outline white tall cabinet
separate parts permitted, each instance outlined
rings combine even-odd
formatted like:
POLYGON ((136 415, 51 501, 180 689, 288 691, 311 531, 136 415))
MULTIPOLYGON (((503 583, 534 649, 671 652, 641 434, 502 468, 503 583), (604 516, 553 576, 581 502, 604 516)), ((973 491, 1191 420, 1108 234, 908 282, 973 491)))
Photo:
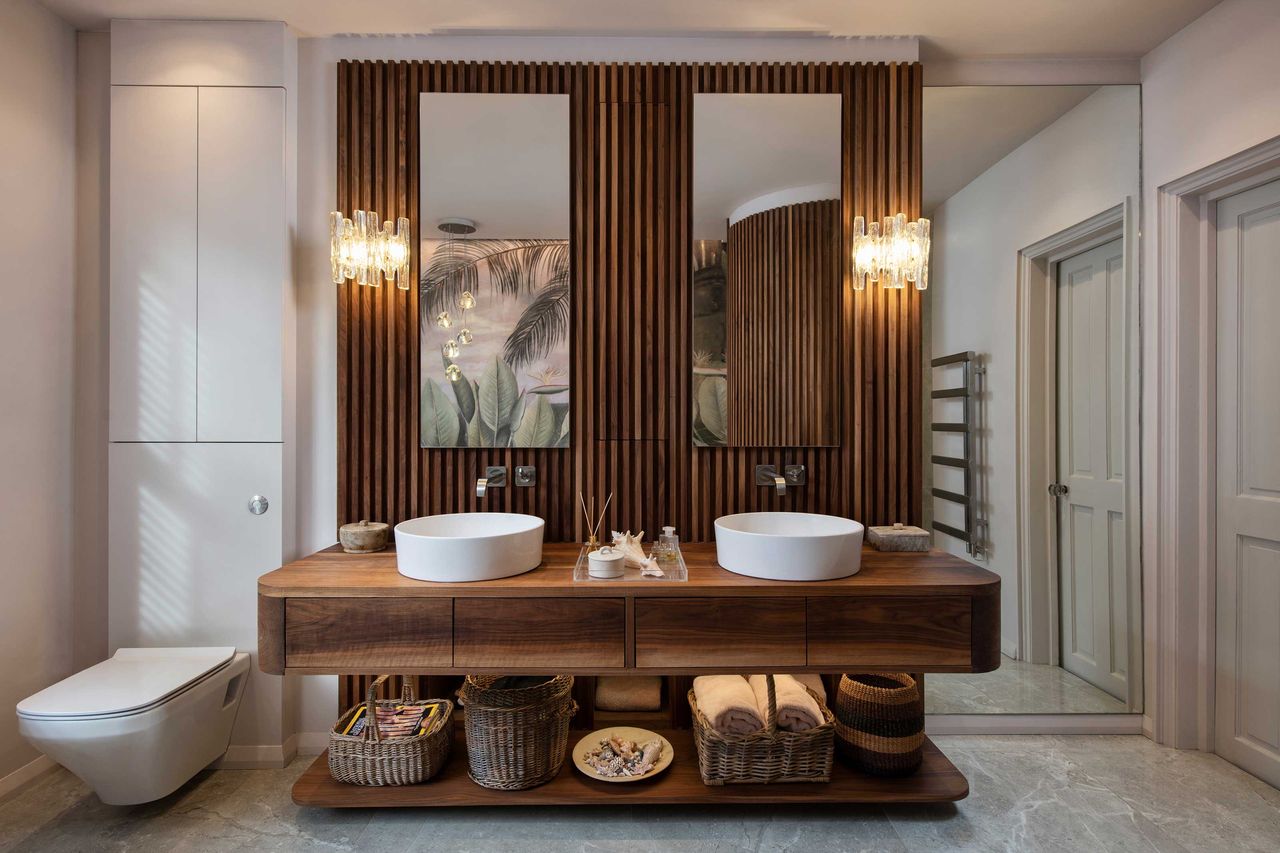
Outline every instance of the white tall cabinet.
MULTIPOLYGON (((256 654, 256 577, 290 558, 290 424, 286 350, 290 336, 289 234, 293 213, 289 118, 290 42, 282 23, 118 21, 112 23, 110 266, 109 647, 227 645, 256 654)), ((282 679, 259 673, 255 665, 233 736, 231 765, 277 764, 290 758, 282 679)))

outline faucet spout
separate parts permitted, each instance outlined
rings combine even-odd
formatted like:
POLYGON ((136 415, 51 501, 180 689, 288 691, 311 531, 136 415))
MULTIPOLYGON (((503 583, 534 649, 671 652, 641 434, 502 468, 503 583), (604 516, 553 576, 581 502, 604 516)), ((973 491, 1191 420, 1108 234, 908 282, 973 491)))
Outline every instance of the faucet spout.
POLYGON ((787 482, 784 476, 775 476, 773 478, 776 491, 778 495, 785 495, 787 490, 787 482))
POLYGON ((476 498, 484 498, 488 485, 488 478, 478 478, 476 485, 476 498))

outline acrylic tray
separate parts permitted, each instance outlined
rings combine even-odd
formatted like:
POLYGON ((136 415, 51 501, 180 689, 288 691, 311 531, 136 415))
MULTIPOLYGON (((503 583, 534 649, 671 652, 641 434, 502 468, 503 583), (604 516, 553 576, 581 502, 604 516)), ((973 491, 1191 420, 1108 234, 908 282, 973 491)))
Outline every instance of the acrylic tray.
POLYGON ((675 562, 659 564, 664 573, 663 577, 643 576, 639 567, 625 566, 622 576, 614 578, 596 578, 590 576, 587 555, 588 549, 584 546, 580 551, 574 570, 573 578, 574 582, 606 583, 657 583, 688 582, 688 570, 682 554, 677 548, 675 562))

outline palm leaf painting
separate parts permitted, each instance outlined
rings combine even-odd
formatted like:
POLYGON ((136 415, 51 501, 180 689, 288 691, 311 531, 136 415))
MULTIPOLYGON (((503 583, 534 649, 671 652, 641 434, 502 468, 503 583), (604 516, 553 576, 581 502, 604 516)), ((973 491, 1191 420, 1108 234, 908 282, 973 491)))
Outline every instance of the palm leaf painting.
POLYGON ((424 388, 422 446, 455 446, 439 442, 453 435, 436 410, 441 396, 457 417, 456 447, 569 447, 568 331, 570 316, 569 242, 541 239, 479 239, 424 243, 424 255, 430 255, 420 282, 420 341, 424 388), (439 382, 438 395, 424 387, 430 376, 439 382), (459 299, 466 290, 475 297, 469 302, 459 299), (448 312, 449 318, 436 322, 441 312, 448 312), (471 334, 464 339, 459 333, 465 327, 471 334), (427 423, 428 416, 439 418, 439 423, 427 423))

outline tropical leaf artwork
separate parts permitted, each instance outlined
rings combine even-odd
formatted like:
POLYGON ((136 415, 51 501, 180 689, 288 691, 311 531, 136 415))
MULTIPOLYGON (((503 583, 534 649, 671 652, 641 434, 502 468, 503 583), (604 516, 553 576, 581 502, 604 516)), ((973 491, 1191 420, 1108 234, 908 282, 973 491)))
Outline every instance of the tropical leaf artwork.
POLYGON ((570 407, 568 330, 570 314, 569 247, 567 241, 522 239, 423 240, 424 271, 419 284, 421 364, 421 446, 426 447, 568 447, 570 443, 570 407))

